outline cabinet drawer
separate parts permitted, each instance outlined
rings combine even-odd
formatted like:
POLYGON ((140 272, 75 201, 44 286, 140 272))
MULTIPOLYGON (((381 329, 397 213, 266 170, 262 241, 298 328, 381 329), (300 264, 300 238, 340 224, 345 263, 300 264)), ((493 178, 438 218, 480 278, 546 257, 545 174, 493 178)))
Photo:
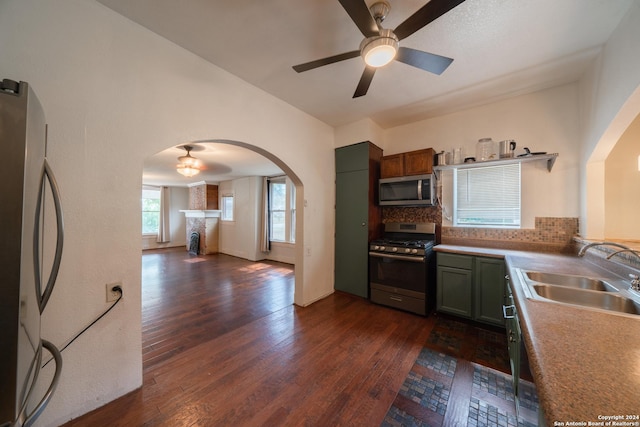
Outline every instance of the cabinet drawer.
POLYGON ((424 315, 426 314, 426 303, 425 299, 415 298, 395 293, 388 292, 373 288, 371 288, 371 301, 375 303, 412 312, 417 314, 424 315))
POLYGON ((444 266, 463 269, 471 270, 473 267, 473 257, 465 255, 452 254, 448 253, 438 252, 436 256, 438 266, 444 266))

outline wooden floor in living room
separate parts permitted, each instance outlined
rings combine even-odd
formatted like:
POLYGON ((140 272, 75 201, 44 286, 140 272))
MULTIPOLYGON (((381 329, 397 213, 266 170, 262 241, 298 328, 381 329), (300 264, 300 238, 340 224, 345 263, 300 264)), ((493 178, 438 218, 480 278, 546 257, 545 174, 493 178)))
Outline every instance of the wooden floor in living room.
POLYGON ((473 392, 477 376, 480 388, 498 374, 498 383, 508 370, 505 332, 441 316, 423 317, 376 305, 348 294, 336 293, 307 307, 293 306, 294 275, 292 266, 270 261, 252 262, 221 254, 194 256, 181 249, 144 251, 142 258, 142 328, 144 383, 142 387, 90 413, 69 422, 65 426, 252 426, 402 425, 399 419, 411 419, 413 412, 426 425, 466 425, 479 416, 491 416, 486 407, 476 402, 479 396, 503 413, 510 412, 508 398, 503 405, 483 390, 473 392), (432 410, 427 404, 418 409, 419 399, 404 394, 403 390, 412 390, 415 377, 440 379, 444 386, 437 388, 440 404, 432 410))

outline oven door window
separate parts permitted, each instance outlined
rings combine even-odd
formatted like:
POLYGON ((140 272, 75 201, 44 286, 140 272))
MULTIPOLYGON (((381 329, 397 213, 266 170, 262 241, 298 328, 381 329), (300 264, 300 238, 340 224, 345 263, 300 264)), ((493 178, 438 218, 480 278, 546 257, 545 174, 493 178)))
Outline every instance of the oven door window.
POLYGON ((422 293, 426 292, 427 273, 426 263, 422 259, 417 257, 413 260, 400 259, 389 257, 370 256, 370 282, 382 285, 410 290, 422 293))

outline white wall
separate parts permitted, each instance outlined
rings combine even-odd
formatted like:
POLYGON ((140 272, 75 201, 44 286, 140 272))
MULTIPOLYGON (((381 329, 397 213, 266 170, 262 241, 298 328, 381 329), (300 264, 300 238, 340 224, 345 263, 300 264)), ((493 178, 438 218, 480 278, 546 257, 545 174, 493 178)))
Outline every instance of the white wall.
POLYGON ((169 187, 170 199, 170 233, 171 237, 169 242, 161 243, 157 243, 157 236, 142 236, 142 249, 152 249, 174 247, 184 246, 186 249, 186 218, 184 213, 180 212, 180 210, 188 209, 189 195, 189 189, 185 187, 169 187))
POLYGON ((270 245, 270 252, 266 255, 266 259, 289 264, 294 264, 295 260, 295 251, 296 247, 295 243, 281 242, 274 242, 272 241, 270 245))
MULTIPOLYGON (((532 151, 543 151, 560 154, 550 174, 546 169, 546 162, 522 164, 522 228, 533 228, 535 217, 577 217, 579 213, 579 167, 577 153, 579 149, 578 104, 578 85, 570 84, 450 114, 389 129, 385 133, 386 146, 385 155, 431 147, 438 151, 450 151, 455 147, 462 147, 465 156, 475 156, 475 149, 478 138, 491 137, 495 141, 514 139, 517 143, 516 154, 524 153, 523 147, 527 147, 532 151)), ((445 197, 443 201, 451 213, 450 197, 445 197)), ((444 190, 450 192, 451 188, 445 183, 444 190)))
POLYGON ((618 140, 640 111, 640 33, 640 0, 635 0, 629 10, 604 47, 602 52, 580 82, 581 127, 583 131, 581 141, 580 161, 581 167, 581 234, 585 237, 596 240, 603 239, 605 235, 605 160, 618 140))
MULTIPOLYGON (((105 283, 123 282, 124 298, 117 307, 63 352, 64 368, 59 386, 38 424, 55 426, 141 386, 141 325, 140 196, 143 159, 170 146, 193 140, 224 139, 239 141, 269 153, 297 180, 300 218, 297 241, 314 249, 306 256, 300 247, 296 253, 296 304, 305 305, 333 292, 333 272, 334 187, 326 184, 334 174, 334 129, 129 21, 96 2, 84 0, 3 0, 0 4, 0 76, 30 82, 45 109, 49 126, 49 156, 62 192, 66 226, 64 253, 58 283, 43 317, 43 336, 60 346, 105 309, 105 283)), ((43 380, 52 374, 50 364, 42 374, 43 380)))
POLYGON ((239 179, 219 182, 219 195, 234 194, 234 221, 220 221, 220 252, 254 261, 265 259, 292 264, 295 264, 295 255, 296 247, 295 243, 279 242, 271 242, 271 250, 267 253, 263 253, 260 249, 260 237, 262 228, 261 221, 263 178, 259 177, 247 177, 239 179))
POLYGON ((335 129, 335 144, 336 148, 346 146, 365 141, 368 141, 385 150, 385 143, 384 130, 372 120, 367 118, 339 127, 335 129))
POLYGON ((639 168, 640 146, 640 114, 625 132, 608 156, 605 163, 605 238, 610 239, 626 239, 640 241, 640 223, 638 219, 640 215, 640 172, 639 168))
POLYGON ((234 195, 234 221, 220 221, 220 252, 253 261, 257 261, 265 258, 265 254, 260 251, 259 237, 261 228, 260 219, 261 193, 263 184, 262 178, 256 176, 220 182, 218 189, 219 196, 230 194, 234 195))

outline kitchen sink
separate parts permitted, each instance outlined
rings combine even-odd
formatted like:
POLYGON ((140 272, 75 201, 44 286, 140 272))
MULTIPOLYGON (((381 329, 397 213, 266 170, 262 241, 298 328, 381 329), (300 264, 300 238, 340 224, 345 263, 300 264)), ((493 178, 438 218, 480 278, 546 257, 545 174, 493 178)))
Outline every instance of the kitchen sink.
POLYGON ((533 271, 527 271, 525 274, 528 279, 532 281, 547 284, 566 287, 600 291, 617 292, 617 289, 608 283, 600 279, 574 275, 559 274, 533 271))
POLYGON ((614 280, 615 286, 605 280, 585 276, 516 269, 526 297, 530 299, 566 304, 576 307, 599 310, 621 315, 640 316, 640 298, 628 290, 629 285, 619 280, 614 280))
POLYGON ((613 293, 584 290, 562 286, 558 286, 545 284, 534 284, 531 287, 536 294, 543 298, 564 303, 595 308, 622 313, 640 315, 640 304, 635 303, 632 299, 613 293))

